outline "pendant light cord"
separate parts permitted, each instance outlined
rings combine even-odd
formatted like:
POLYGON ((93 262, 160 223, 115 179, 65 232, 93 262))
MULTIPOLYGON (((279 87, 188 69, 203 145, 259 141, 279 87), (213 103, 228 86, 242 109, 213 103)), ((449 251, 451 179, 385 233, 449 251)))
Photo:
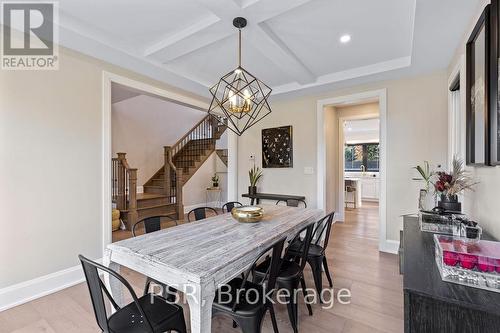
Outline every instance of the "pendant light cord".
POLYGON ((239 49, 238 58, 239 64, 238 62, 238 67, 241 67, 241 28, 237 30, 239 30, 239 49))

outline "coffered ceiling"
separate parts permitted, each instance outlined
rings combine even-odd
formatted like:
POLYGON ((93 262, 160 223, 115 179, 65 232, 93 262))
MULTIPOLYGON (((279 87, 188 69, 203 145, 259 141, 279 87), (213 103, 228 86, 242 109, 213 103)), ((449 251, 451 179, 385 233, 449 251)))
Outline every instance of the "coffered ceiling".
POLYGON ((233 18, 240 15, 248 19, 248 25, 243 31, 243 66, 273 88, 273 94, 280 94, 419 65, 423 71, 449 62, 478 5, 478 0, 217 0, 60 0, 60 40, 63 45, 147 75, 206 97, 208 88, 224 74, 235 68, 237 63, 237 31, 232 25, 233 18), (351 35, 351 42, 340 43, 340 37, 346 34, 351 35), (415 63, 415 52, 427 55, 420 57, 420 64, 415 63))

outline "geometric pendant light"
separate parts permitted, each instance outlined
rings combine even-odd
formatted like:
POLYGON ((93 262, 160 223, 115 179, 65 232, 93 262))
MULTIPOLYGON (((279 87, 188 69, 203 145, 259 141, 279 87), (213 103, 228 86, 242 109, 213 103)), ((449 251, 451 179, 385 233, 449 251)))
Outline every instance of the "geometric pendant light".
POLYGON ((238 29, 239 35, 238 60, 238 67, 221 78, 218 83, 209 89, 212 96, 212 100, 208 113, 222 123, 226 123, 228 128, 239 136, 245 131, 270 113, 271 109, 268 102, 272 89, 247 71, 241 65, 241 29, 247 25, 246 18, 238 17, 233 20, 233 25, 238 29))

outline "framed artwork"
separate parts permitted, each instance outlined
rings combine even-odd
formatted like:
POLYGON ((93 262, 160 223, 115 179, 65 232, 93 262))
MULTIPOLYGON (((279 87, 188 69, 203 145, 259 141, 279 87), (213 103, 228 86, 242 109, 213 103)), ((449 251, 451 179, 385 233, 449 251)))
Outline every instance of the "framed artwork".
POLYGON ((491 40, 490 45, 490 92, 489 115, 490 157, 489 155, 490 165, 500 165, 500 85, 499 81, 500 75, 500 62, 499 58, 500 54, 500 0, 491 0, 490 17, 490 36, 491 40))
POLYGON ((262 160, 263 168, 289 168, 293 167, 293 143, 292 138, 293 134, 292 130, 292 126, 285 126, 281 127, 262 129, 262 160))
POLYGON ((488 5, 483 12, 472 33, 466 45, 466 102, 466 136, 467 140, 466 151, 466 161, 468 165, 489 165, 490 148, 489 146, 490 138, 489 127, 490 90, 490 5, 488 5))

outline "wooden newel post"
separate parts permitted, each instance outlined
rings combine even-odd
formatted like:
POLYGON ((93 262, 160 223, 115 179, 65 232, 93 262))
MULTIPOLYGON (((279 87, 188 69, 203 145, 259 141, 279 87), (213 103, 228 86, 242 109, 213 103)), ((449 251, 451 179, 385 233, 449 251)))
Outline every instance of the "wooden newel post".
POLYGON ((126 186, 126 170, 124 166, 126 159, 126 153, 121 152, 116 154, 119 160, 119 164, 116 177, 117 185, 116 183, 117 189, 117 210, 126 210, 127 203, 126 186))
POLYGON ((178 218, 180 221, 184 221, 184 213, 183 198, 183 194, 182 190, 183 186, 182 169, 178 169, 176 173, 176 200, 177 206, 178 218))
POLYGON ((126 224, 127 230, 131 230, 132 226, 138 221, 137 200, 137 169, 132 167, 129 171, 129 202, 128 211, 127 226, 126 224))
POLYGON ((164 146, 164 192, 170 199, 171 195, 171 174, 170 170, 171 170, 170 164, 171 156, 170 158, 171 151, 171 147, 169 146, 164 146))

